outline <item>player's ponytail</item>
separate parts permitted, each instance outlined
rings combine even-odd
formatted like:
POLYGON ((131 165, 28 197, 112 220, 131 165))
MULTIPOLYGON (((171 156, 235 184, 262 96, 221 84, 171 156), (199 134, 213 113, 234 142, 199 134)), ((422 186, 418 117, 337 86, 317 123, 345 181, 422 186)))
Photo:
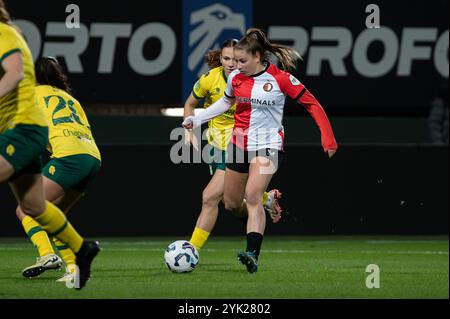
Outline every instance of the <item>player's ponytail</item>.
POLYGON ((298 59, 302 60, 301 56, 298 52, 291 48, 282 45, 271 43, 262 29, 252 28, 247 30, 246 34, 234 48, 244 50, 254 55, 259 51, 261 58, 268 59, 268 53, 274 54, 280 61, 284 69, 289 70, 296 68, 296 62, 298 59))
POLYGON ((219 49, 215 50, 211 50, 206 53, 204 59, 205 63, 207 64, 210 69, 215 68, 221 65, 220 60, 221 50, 219 49))
POLYGON ((225 41, 224 41, 220 49, 208 51, 204 58, 205 62, 208 66, 210 69, 218 67, 222 65, 220 60, 221 58, 222 51, 223 49, 228 47, 233 48, 238 42, 238 40, 234 39, 229 39, 225 41))
POLYGON ((0 23, 3 23, 11 26, 16 29, 20 34, 21 32, 21 31, 12 21, 9 13, 6 9, 6 8, 5 4, 3 0, 0 0, 0 23))
POLYGON ((60 89, 65 91, 70 94, 72 93, 69 84, 68 79, 63 70, 61 66, 58 62, 54 57, 47 56, 39 59, 36 63, 35 68, 36 80, 38 84, 43 85, 49 85, 60 89))
POLYGON ((9 14, 8 11, 7 11, 3 0, 0 0, 0 22, 2 23, 9 24, 11 23, 11 19, 9 14))

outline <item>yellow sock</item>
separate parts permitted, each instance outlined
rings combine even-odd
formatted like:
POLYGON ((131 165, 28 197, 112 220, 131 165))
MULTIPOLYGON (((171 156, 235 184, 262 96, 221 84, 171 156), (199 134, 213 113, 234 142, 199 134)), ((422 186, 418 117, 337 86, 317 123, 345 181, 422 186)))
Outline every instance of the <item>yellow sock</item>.
POLYGON ((269 193, 265 192, 263 194, 263 205, 266 205, 268 200, 268 194, 269 193))
POLYGON ((62 258, 66 265, 75 264, 76 262, 76 257, 74 253, 67 244, 66 244, 62 242, 58 239, 57 238, 53 238, 53 242, 58 250, 62 258))
POLYGON ((197 250, 200 250, 203 246, 207 240, 210 234, 210 233, 200 228, 196 227, 195 227, 194 231, 190 240, 190 242, 194 245, 197 250))
POLYGON ((73 227, 67 220, 65 216, 61 211, 61 210, 51 203, 47 201, 46 204, 47 204, 45 212, 35 218, 42 226, 42 228, 48 232, 50 236, 59 238, 63 242, 67 243, 74 253, 78 252, 83 242, 83 239, 77 232, 73 227))
POLYGON ((51 254, 55 253, 53 249, 52 245, 46 232, 41 226, 38 222, 37 222, 31 217, 27 215, 23 218, 22 223, 23 227, 33 244, 37 247, 40 257, 51 254))

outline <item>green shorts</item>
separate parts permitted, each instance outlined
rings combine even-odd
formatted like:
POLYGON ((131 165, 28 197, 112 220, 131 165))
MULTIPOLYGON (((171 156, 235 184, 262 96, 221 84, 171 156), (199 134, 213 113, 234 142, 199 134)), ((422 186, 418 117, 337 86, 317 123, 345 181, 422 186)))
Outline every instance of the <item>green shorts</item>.
POLYGON ((208 162, 210 170, 210 175, 214 175, 217 169, 225 171, 226 169, 226 164, 227 152, 223 150, 219 149, 208 144, 208 147, 210 147, 209 154, 210 157, 208 162))
POLYGON ((23 174, 40 174, 42 165, 41 162, 41 156, 45 151, 48 140, 48 127, 43 127, 35 125, 17 125, 17 126, 0 134, 0 155, 3 157, 14 167, 15 173, 9 180, 13 180, 23 174))
POLYGON ((65 191, 70 190, 74 190, 84 194, 89 186, 95 178, 101 167, 101 162, 94 157, 86 154, 80 154, 78 155, 73 155, 60 158, 52 158, 43 169, 43 175, 61 186, 65 191))

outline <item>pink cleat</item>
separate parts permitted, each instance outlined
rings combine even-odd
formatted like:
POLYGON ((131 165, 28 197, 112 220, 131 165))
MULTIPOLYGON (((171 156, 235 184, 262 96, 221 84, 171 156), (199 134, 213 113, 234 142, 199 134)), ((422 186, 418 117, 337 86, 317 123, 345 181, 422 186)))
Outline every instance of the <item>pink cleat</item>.
POLYGON ((272 219, 273 223, 278 223, 280 220, 282 216, 282 210, 279 203, 279 199, 281 198, 282 194, 278 189, 273 189, 268 192, 269 199, 264 207, 265 211, 269 214, 272 219))

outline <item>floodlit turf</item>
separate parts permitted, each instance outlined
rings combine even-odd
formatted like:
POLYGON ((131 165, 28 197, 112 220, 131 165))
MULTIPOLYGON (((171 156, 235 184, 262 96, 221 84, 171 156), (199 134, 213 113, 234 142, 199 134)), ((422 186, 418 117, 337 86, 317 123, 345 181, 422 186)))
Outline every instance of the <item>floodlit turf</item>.
POLYGON ((78 291, 66 288, 64 284, 54 282, 64 271, 48 271, 38 278, 28 279, 22 277, 21 269, 35 261, 36 251, 26 239, 0 239, 0 298, 245 298, 441 298, 449 298, 449 257, 448 237, 336 237, 266 237, 260 259, 260 270, 255 274, 249 274, 237 260, 236 253, 246 246, 243 238, 211 238, 200 253, 200 264, 194 272, 187 274, 174 274, 169 271, 163 261, 163 255, 166 245, 179 238, 108 238, 100 239, 103 250, 94 262, 92 279, 84 290, 78 291), (380 288, 370 289, 366 288, 366 267, 371 263, 380 267, 380 288))

